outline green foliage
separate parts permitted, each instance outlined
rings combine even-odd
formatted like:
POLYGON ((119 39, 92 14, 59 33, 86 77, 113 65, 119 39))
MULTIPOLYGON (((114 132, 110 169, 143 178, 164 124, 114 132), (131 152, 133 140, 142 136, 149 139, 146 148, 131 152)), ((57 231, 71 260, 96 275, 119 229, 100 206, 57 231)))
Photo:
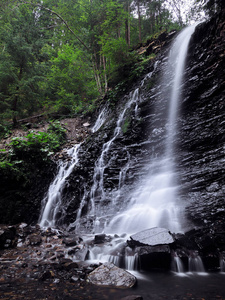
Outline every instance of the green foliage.
POLYGON ((59 150, 61 146, 65 141, 66 137, 65 133, 66 129, 62 128, 59 121, 55 121, 50 123, 49 127, 47 132, 30 132, 24 137, 20 137, 12 138, 10 145, 10 148, 7 152, 5 149, 1 149, 0 154, 0 173, 6 178, 11 178, 11 180, 15 180, 17 182, 21 181, 24 186, 30 183, 29 182, 30 172, 32 172, 32 165, 39 163, 48 162, 50 155, 59 150))
MULTIPOLYGON (((93 111, 96 99, 107 92, 108 88, 114 87, 121 81, 134 79, 143 71, 143 65, 137 64, 138 59, 130 49, 130 45, 137 45, 139 26, 144 39, 164 30, 170 30, 178 25, 165 5, 166 0, 143 1, 83 0, 57 0, 29 1, 25 4, 18 0, 4 1, 0 8, 1 15, 0 22, 0 83, 0 117, 4 120, 13 121, 42 112, 52 112, 64 115, 71 115, 93 111), (137 9, 139 5, 141 10, 140 21, 137 17, 137 9)), ((206 3, 219 3, 219 0, 211 0, 206 3)))
POLYGON ((20 181, 25 180, 26 176, 23 172, 23 167, 22 165, 23 161, 11 161, 11 162, 7 160, 2 160, 4 161, 0 161, 0 174, 1 174, 5 177, 9 177, 15 179, 13 180, 20 181))
POLYGON ((0 122, 0 139, 5 138, 7 138, 9 135, 11 131, 11 126, 9 124, 3 123, 1 124, 0 122))
POLYGON ((25 160, 29 158, 37 159, 38 158, 45 159, 59 149, 61 145, 65 142, 65 131, 58 122, 52 122, 49 127, 47 132, 41 132, 35 133, 31 132, 23 138, 19 137, 13 138, 10 144, 12 148, 12 155, 17 158, 25 160))
POLYGON ((46 107, 52 107, 54 111, 63 114, 73 114, 79 112, 90 102, 98 95, 95 85, 94 87, 93 74, 89 70, 90 68, 87 63, 84 62, 83 57, 84 56, 83 52, 78 49, 74 49, 72 45, 66 44, 61 47, 55 56, 51 58, 50 63, 51 67, 47 74, 47 80, 45 89, 46 91, 46 107))
POLYGON ((57 121, 51 121, 47 130, 47 133, 55 137, 56 140, 57 138, 61 146, 65 141, 66 139, 66 129, 62 127, 60 121, 56 120, 57 121))
POLYGON ((122 81, 116 85, 112 90, 108 91, 107 95, 107 99, 111 106, 113 107, 117 102, 120 98, 121 94, 123 94, 125 92, 126 88, 126 82, 124 81, 122 81))
POLYGON ((122 126, 122 130, 124 134, 126 133, 130 124, 130 118, 128 118, 130 117, 126 118, 122 126))
POLYGON ((41 96, 38 84, 40 80, 43 80, 42 73, 41 62, 42 58, 40 52, 44 42, 44 39, 39 28, 36 23, 35 13, 30 10, 26 5, 21 5, 18 9, 13 10, 9 23, 6 14, 1 20, 1 34, 0 36, 3 49, 0 53, 1 64, 0 65, 0 78, 1 84, 0 95, 2 116, 16 120, 18 117, 22 117, 31 113, 40 107, 39 101, 41 96))

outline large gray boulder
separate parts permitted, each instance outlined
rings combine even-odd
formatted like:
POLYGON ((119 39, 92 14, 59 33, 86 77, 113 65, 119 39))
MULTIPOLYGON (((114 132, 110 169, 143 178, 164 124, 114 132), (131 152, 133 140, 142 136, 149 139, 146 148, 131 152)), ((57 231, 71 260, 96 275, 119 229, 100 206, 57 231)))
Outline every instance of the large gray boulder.
POLYGON ((134 286, 136 282, 136 277, 124 270, 117 267, 113 264, 109 262, 103 264, 97 268, 88 275, 88 281, 92 283, 93 284, 101 286, 111 286, 118 287, 129 288, 134 286))
POLYGON ((174 239, 170 232, 167 229, 163 228, 154 227, 137 233, 133 235, 130 237, 131 239, 132 240, 128 241, 129 246, 147 245, 151 246, 162 245, 166 245, 170 244, 174 242, 174 239))

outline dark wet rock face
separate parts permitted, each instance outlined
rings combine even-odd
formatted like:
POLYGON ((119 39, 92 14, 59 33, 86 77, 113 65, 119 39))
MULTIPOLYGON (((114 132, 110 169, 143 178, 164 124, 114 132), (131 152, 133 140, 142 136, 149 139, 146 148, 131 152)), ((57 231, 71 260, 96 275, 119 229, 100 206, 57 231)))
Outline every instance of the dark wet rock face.
POLYGON ((26 179, 22 177, 16 178, 14 174, 9 175, 5 176, 4 172, 0 172, 1 183, 0 188, 0 220, 1 224, 16 224, 21 222, 34 223, 38 221, 40 210, 40 205, 43 198, 48 189, 49 185, 53 179, 57 168, 55 163, 53 161, 45 162, 40 161, 33 159, 33 161, 27 166, 24 168, 30 168, 26 170, 27 175, 26 179))
POLYGON ((224 71, 225 63, 224 44, 225 22, 221 21, 224 16, 224 11, 221 15, 214 18, 208 23, 198 25, 191 41, 189 54, 184 93, 184 100, 181 107, 181 112, 179 122, 179 128, 178 147, 177 152, 178 156, 177 161, 179 165, 181 188, 181 195, 187 204, 186 211, 190 219, 196 224, 208 229, 215 239, 219 233, 224 231, 224 219, 225 215, 224 204, 225 187, 224 150, 225 124, 224 118, 225 114, 225 90, 224 71))
POLYGON ((15 241, 16 235, 16 228, 14 226, 10 226, 0 225, 0 249, 5 249, 13 247, 16 245, 15 241))

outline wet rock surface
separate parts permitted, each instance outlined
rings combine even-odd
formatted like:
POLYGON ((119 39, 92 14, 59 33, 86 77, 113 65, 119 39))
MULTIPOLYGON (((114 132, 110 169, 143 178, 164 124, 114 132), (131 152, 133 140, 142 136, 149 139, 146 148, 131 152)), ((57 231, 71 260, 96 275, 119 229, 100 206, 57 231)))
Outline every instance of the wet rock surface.
MULTIPOLYGON (((186 213, 189 219, 197 226, 203 228, 200 234, 202 239, 201 248, 213 248, 210 241, 220 241, 225 228, 225 213, 224 209, 225 205, 224 199, 225 191, 224 184, 225 180, 224 163, 224 147, 225 125, 224 121, 225 111, 225 93, 224 70, 225 65, 224 38, 225 27, 224 18, 225 13, 224 9, 220 14, 211 19, 209 22, 198 25, 191 41, 189 55, 187 65, 184 98, 181 108, 181 113, 179 123, 179 130, 177 158, 179 169, 179 174, 181 186, 181 198, 186 202, 186 213)), ((221 250, 222 242, 219 247, 221 250)))
MULTIPOLYGON (((110 289, 99 288, 87 281, 88 275, 100 266, 97 264, 93 264, 83 261, 86 259, 79 254, 85 249, 87 254, 88 249, 88 245, 83 242, 82 238, 76 235, 68 237, 65 232, 49 229, 42 232, 38 226, 31 227, 24 223, 16 226, 11 245, 6 249, 0 251, 0 299, 91 299, 119 299, 126 296, 135 294, 126 290, 123 291, 115 289, 116 285, 110 289), (71 244, 71 239, 75 242, 71 244)), ((120 283, 126 282, 131 284, 135 277, 123 281, 124 274, 120 274, 120 283)), ((94 235, 92 239, 94 245, 94 235)))
MULTIPOLYGON (((24 223, 13 227, 16 229, 12 246, 6 249, 0 251, 0 299, 28 299, 85 299, 101 299, 118 300, 123 298, 128 299, 191 299, 200 300, 203 296, 206 299, 212 299, 216 295, 222 299, 223 292, 222 288, 214 290, 208 289, 204 292, 200 289, 193 290, 193 279, 189 279, 187 283, 178 283, 177 276, 175 282, 169 277, 161 284, 161 278, 157 278, 158 271, 163 269, 165 275, 169 269, 170 271, 173 247, 179 257, 184 257, 184 249, 192 249, 199 246, 187 245, 186 240, 195 234, 174 236, 175 244, 156 246, 140 246, 136 247, 135 252, 126 244, 122 245, 124 250, 120 249, 120 254, 134 256, 137 252, 139 256, 139 269, 151 271, 157 270, 157 273, 151 274, 151 279, 145 279, 140 283, 138 278, 138 284, 131 288, 118 288, 123 283, 133 284, 137 281, 132 274, 127 281, 127 272, 116 267, 112 263, 102 264, 100 259, 94 263, 89 261, 80 260, 80 250, 85 249, 89 251, 95 247, 111 247, 114 239, 117 243, 122 241, 122 237, 105 236, 104 244, 95 244, 95 235, 84 236, 74 235, 58 230, 54 230, 48 229, 43 231, 37 226, 29 226, 24 223), (99 274, 100 278, 96 274, 100 268, 99 274), (92 285, 90 278, 94 277, 92 285), (131 251, 125 251, 128 247, 131 251), (106 275, 102 270, 106 269, 106 275), (96 285, 96 279, 100 280, 96 285), (172 280, 170 284, 166 281, 172 280), (145 282, 145 286, 143 289, 143 282, 145 282), (35 243, 32 242, 35 236, 35 243), (39 237, 37 244, 36 237, 39 237), (103 284, 102 277, 105 280, 103 284), (73 239, 74 243, 70 244, 73 239), (105 283, 108 287, 104 287, 105 283), (175 286, 169 286, 171 284, 175 286)), ((216 282, 221 281, 219 277, 209 281, 211 285, 216 287, 216 282)), ((208 264, 215 266, 214 256, 208 257, 208 264)), ((200 244, 201 239, 200 232, 195 231, 196 241, 200 244)), ((195 259, 196 254, 194 250, 187 254, 195 259)), ((111 257, 118 255, 116 247, 111 257)), ((204 264, 206 262, 203 257, 204 264)))
POLYGON ((174 238, 173 237, 167 229, 163 228, 154 227, 137 233, 133 235, 132 234, 130 238, 131 240, 127 243, 130 245, 146 245, 153 246, 157 245, 170 244, 174 242, 174 238))
POLYGON ((105 286, 114 286, 124 288, 128 288, 132 287, 136 284, 136 280, 135 276, 126 271, 119 268, 114 265, 115 264, 109 263, 104 263, 93 271, 88 275, 88 280, 92 283, 96 285, 105 286))

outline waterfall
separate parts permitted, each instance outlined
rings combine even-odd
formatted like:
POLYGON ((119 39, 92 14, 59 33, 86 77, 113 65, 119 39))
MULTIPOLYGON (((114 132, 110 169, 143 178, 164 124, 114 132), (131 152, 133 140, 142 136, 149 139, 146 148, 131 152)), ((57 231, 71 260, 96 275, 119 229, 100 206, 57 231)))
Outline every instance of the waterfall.
MULTIPOLYGON (((131 195, 129 203, 126 209, 120 212, 114 217, 106 228, 106 232, 112 233, 115 232, 121 233, 123 232, 132 233, 153 227, 163 227, 167 228, 171 231, 176 232, 182 231, 182 205, 178 198, 178 184, 176 180, 174 150, 174 138, 177 133, 176 122, 179 102, 181 101, 182 83, 189 41, 196 26, 190 26, 180 33, 172 46, 162 82, 163 91, 161 91, 161 97, 167 98, 169 94, 169 109, 167 125, 167 130, 164 153, 163 157, 154 159, 149 162, 149 174, 143 179, 139 181, 131 195)), ((161 132, 161 128, 154 128, 153 133, 161 132)))
POLYGON ((220 253, 220 272, 223 273, 225 272, 225 252, 221 252, 223 253, 220 253))
POLYGON ((104 173, 105 169, 109 166, 110 160, 108 156, 112 145, 113 145, 113 143, 120 134, 122 134, 122 127, 125 116, 126 111, 130 108, 133 103, 137 104, 138 100, 139 87, 133 92, 131 93, 130 98, 130 99, 125 106, 125 107, 120 114, 117 121, 115 130, 114 131, 113 136, 108 142, 104 143, 101 154, 95 165, 93 180, 93 184, 91 188, 90 196, 91 208, 91 214, 95 214, 96 213, 95 208, 95 204, 96 198, 100 198, 102 202, 105 198, 104 183, 104 173))
POLYGON ((39 225, 42 227, 55 227, 57 220, 57 216, 60 211, 61 207, 62 193, 66 183, 66 180, 69 176, 73 170, 74 166, 78 163, 78 153, 80 144, 78 144, 66 151, 70 159, 69 161, 60 160, 58 164, 58 172, 50 186, 48 192, 46 196, 41 203, 43 203, 42 212, 39 221, 39 225))
POLYGON ((104 123, 106 119, 107 114, 107 110, 105 106, 100 113, 93 127, 92 126, 92 131, 93 133, 99 130, 104 123))
POLYGON ((205 273, 205 270, 201 257, 199 256, 197 251, 193 251, 189 257, 188 263, 189 267, 189 272, 205 273))
POLYGON ((138 254, 134 252, 131 248, 127 247, 126 246, 125 253, 125 269, 128 270, 137 270, 138 268, 138 254))
POLYGON ((177 254, 175 251, 173 254, 172 263, 171 267, 172 271, 177 272, 175 273, 180 273, 180 274, 184 273, 184 267, 183 263, 181 259, 177 254))
MULTIPOLYGON (((134 233, 138 231, 157 226, 161 227, 165 227, 174 232, 182 231, 180 217, 182 210, 178 197, 178 185, 176 178, 174 152, 174 138, 177 132, 176 122, 181 94, 182 79, 185 66, 185 59, 187 54, 188 44, 195 27, 191 26, 180 33, 176 39, 171 49, 161 86, 162 90, 154 95, 156 104, 159 102, 157 97, 165 98, 161 102, 165 103, 169 102, 169 110, 166 126, 161 124, 157 127, 153 128, 149 135, 159 135, 164 131, 163 125, 166 129, 166 136, 163 148, 163 156, 157 157, 149 157, 148 166, 143 168, 149 170, 148 174, 145 172, 139 171, 146 176, 141 176, 134 182, 132 187, 128 187, 125 191, 121 192, 125 185, 127 173, 129 173, 133 158, 129 152, 129 147, 122 149, 126 154, 126 163, 118 167, 118 172, 119 182, 117 190, 107 193, 104 185, 105 175, 105 170, 110 168, 113 150, 117 140, 123 135, 123 127, 126 121, 127 115, 132 113, 137 119, 139 106, 142 101, 142 92, 157 68, 158 62, 156 62, 152 71, 140 82, 138 87, 129 94, 128 99, 118 116, 115 129, 112 136, 108 141, 104 143, 100 154, 95 164, 93 178, 93 183, 90 189, 86 190, 81 200, 80 207, 77 212, 77 218, 71 226, 79 223, 84 205, 89 201, 88 217, 94 216, 93 222, 94 228, 97 232, 102 232, 103 228, 107 233, 134 233), (103 202, 111 204, 101 205, 103 202), (171 74, 175 75, 171 80, 171 74)), ((78 161, 79 145, 68 150, 68 154, 71 158, 70 162, 59 161, 58 173, 49 188, 47 196, 43 199, 43 203, 39 223, 41 227, 55 226, 63 209, 61 206, 63 190, 67 179, 78 161)), ((91 132, 96 132, 106 122, 107 116, 107 110, 105 107, 100 113, 91 132)))

